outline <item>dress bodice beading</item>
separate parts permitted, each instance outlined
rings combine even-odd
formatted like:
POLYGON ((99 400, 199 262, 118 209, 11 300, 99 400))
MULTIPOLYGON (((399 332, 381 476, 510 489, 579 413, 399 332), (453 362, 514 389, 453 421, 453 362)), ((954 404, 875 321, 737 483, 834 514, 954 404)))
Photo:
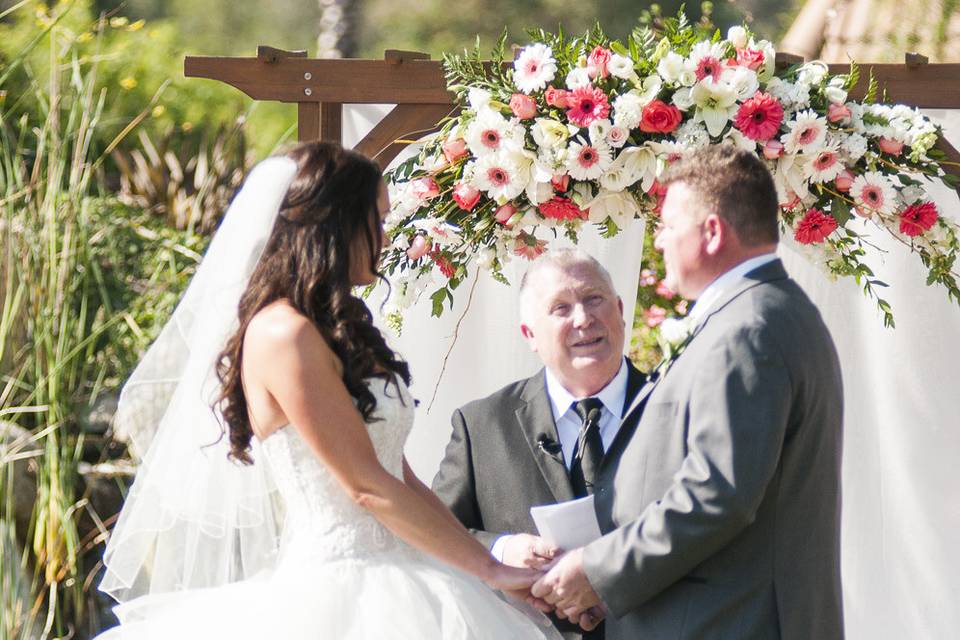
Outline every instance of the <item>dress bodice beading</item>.
MULTIPOLYGON (((305 554, 312 560, 369 559, 388 551, 392 553, 412 549, 398 539, 366 510, 354 503, 330 471, 302 439, 296 429, 289 425, 266 438, 262 444, 262 449, 272 469, 279 491, 285 501, 286 517, 283 547, 285 554, 305 559, 305 554)), ((378 378, 371 378, 367 383, 377 402, 374 419, 366 425, 379 462, 390 474, 402 479, 403 448, 413 423, 414 402, 400 380, 396 385, 378 378)))

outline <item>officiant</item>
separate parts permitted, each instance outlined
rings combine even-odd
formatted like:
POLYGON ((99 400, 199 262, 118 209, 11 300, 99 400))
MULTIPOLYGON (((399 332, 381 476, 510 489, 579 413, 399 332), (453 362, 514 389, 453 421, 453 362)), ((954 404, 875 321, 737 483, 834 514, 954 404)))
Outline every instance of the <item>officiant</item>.
MULTIPOLYGON (((593 257, 578 249, 565 249, 545 254, 533 263, 520 282, 520 332, 544 365, 534 376, 511 383, 486 398, 473 401, 455 411, 452 417, 453 432, 432 488, 464 525, 501 561, 514 566, 542 568, 561 550, 538 536, 529 508, 568 500, 592 494, 594 473, 606 451, 613 446, 621 427, 621 417, 645 379, 624 355, 625 325, 622 302, 614 289, 610 275, 593 257)), ((603 626, 587 633, 567 621, 553 619, 559 630, 569 639, 602 639, 603 626)))

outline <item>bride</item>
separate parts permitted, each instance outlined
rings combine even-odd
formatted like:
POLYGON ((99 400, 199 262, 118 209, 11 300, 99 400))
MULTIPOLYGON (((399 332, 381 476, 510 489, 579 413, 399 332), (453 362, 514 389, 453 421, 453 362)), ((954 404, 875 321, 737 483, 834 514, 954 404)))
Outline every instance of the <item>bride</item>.
POLYGON ((123 389, 116 427, 133 432, 156 430, 104 555, 106 573, 100 588, 122 602, 115 610, 122 624, 99 636, 104 639, 145 638, 541 638, 554 633, 547 619, 522 603, 539 572, 498 564, 414 475, 403 458, 403 445, 412 425, 414 407, 407 364, 388 348, 365 305, 350 290, 374 282, 389 202, 378 166, 362 156, 329 143, 307 143, 258 165, 235 200, 174 315, 123 389), (510 606, 493 591, 497 589, 517 600, 510 606))

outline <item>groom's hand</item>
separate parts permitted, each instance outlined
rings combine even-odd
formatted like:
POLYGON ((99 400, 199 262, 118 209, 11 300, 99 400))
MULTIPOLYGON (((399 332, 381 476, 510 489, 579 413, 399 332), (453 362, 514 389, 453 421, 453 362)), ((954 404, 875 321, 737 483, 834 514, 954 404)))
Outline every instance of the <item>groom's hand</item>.
POLYGON ((583 570, 582 563, 583 549, 576 549, 560 557, 543 577, 538 580, 531 588, 531 595, 542 600, 554 607, 558 617, 568 619, 579 624, 583 613, 602 604, 583 570))
POLYGON ((528 534, 513 534, 506 537, 504 541, 503 556, 503 563, 514 567, 531 568, 541 570, 563 551, 540 537, 528 534))

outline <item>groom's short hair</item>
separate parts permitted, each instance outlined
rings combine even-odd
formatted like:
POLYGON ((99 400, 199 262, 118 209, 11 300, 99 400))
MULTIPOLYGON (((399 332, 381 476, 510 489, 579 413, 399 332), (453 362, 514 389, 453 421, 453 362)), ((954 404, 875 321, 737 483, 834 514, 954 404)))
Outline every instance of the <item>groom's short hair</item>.
POLYGON ((752 246, 777 242, 779 238, 778 199, 773 179, 765 164, 755 154, 730 145, 708 145, 685 155, 669 167, 661 182, 667 186, 676 182, 682 182, 696 193, 708 210, 713 210, 732 227, 743 245, 752 246))
POLYGON ((610 291, 616 295, 616 291, 610 273, 590 254, 580 248, 562 248, 549 251, 537 258, 522 276, 519 287, 519 301, 521 320, 529 321, 529 299, 530 281, 537 272, 549 267, 553 267, 562 270, 578 265, 587 265, 597 273, 608 287, 610 291))

